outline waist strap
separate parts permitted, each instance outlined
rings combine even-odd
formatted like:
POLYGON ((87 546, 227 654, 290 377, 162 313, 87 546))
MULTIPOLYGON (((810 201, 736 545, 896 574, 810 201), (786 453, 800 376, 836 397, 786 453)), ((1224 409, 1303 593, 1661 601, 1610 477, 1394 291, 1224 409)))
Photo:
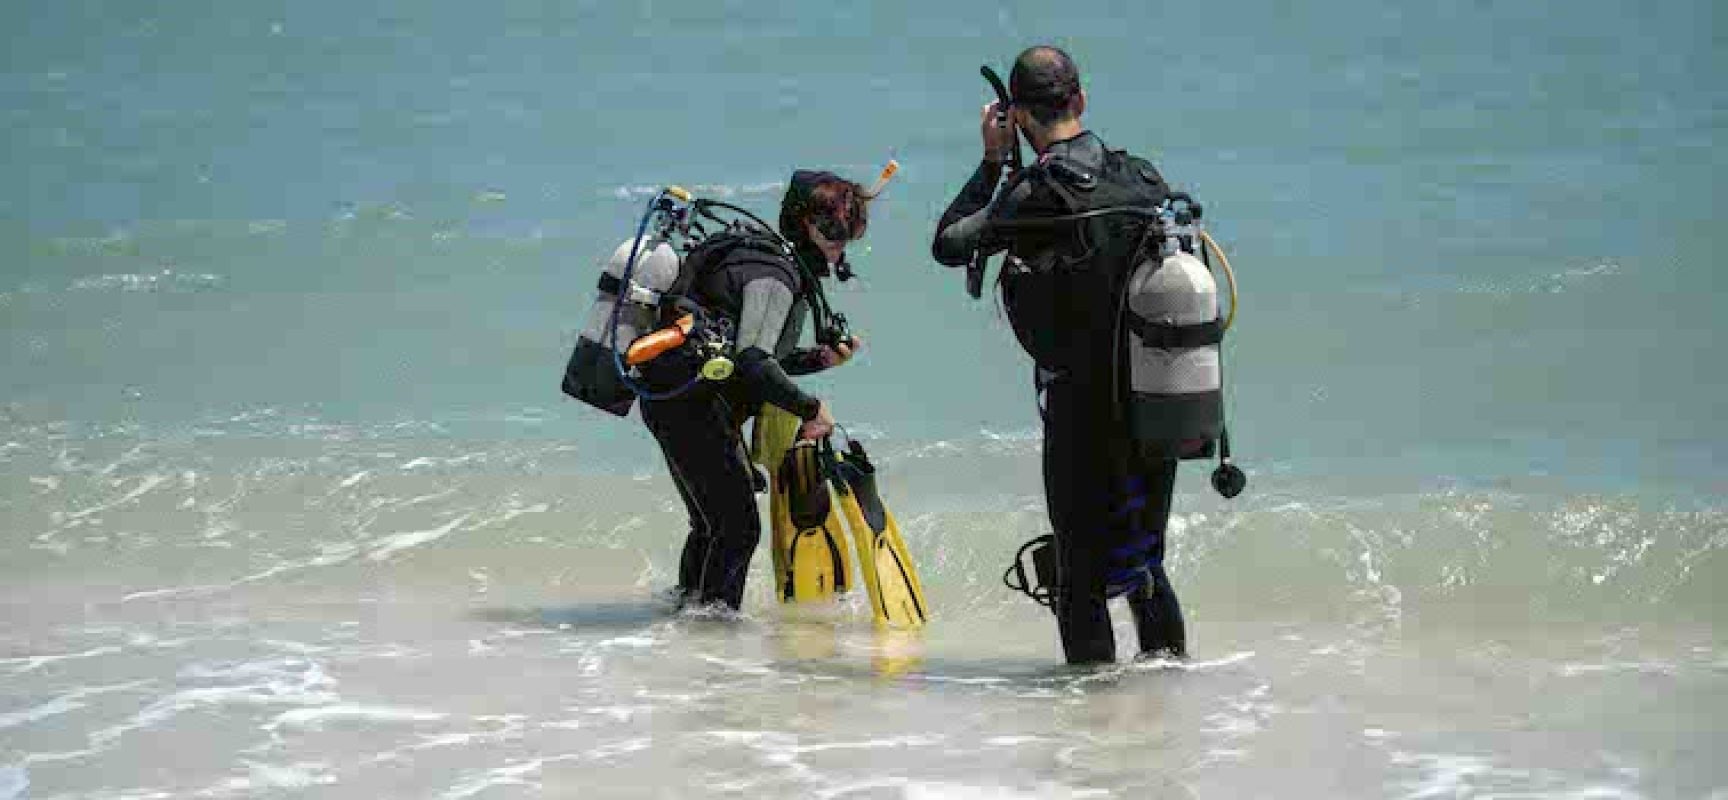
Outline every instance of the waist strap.
POLYGON ((1223 320, 1215 319, 1208 322, 1189 325, 1170 325, 1153 322, 1140 317, 1130 315, 1128 324, 1130 329, 1148 347, 1162 349, 1196 348, 1220 344, 1223 337, 1223 320))

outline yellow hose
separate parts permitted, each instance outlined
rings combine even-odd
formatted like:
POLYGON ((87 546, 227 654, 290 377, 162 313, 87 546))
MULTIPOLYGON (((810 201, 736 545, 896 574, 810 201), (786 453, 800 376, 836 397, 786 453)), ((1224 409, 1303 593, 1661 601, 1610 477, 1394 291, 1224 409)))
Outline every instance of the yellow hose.
POLYGON ((1236 279, 1225 254, 1222 249, 1206 231, 1202 228, 1200 235, 1203 241, 1220 260, 1229 285, 1229 313, 1223 324, 1223 328, 1226 332, 1232 325, 1237 313, 1237 302, 1238 296, 1236 279))

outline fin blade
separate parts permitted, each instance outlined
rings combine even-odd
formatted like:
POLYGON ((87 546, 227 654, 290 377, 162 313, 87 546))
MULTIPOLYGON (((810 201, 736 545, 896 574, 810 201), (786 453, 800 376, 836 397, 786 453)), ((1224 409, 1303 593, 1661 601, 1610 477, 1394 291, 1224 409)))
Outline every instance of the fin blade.
POLYGON ((838 499, 858 549, 862 575, 869 598, 875 622, 879 625, 898 628, 915 628, 923 626, 927 620, 927 608, 917 574, 896 522, 881 500, 875 489, 873 475, 865 472, 854 472, 847 475, 847 483, 852 490, 838 499))
POLYGON ((795 415, 768 404, 762 404, 752 426, 751 459, 766 468, 770 474, 769 511, 769 542, 776 593, 783 601, 790 599, 787 592, 791 566, 788 556, 798 531, 791 521, 790 513, 788 476, 781 470, 787 453, 794 443, 800 422, 795 415))
POLYGON ((877 619, 893 627, 910 628, 921 627, 927 620, 924 602, 910 560, 902 550, 898 549, 885 537, 881 537, 876 551, 875 570, 879 596, 876 603, 877 619))
POLYGON ((810 602, 832 598, 836 591, 838 580, 833 549, 824 541, 830 537, 820 528, 798 532, 790 554, 790 569, 782 599, 791 602, 810 602))
POLYGON ((777 548, 785 541, 783 560, 784 572, 780 575, 781 599, 785 602, 811 602, 829 600, 852 586, 851 555, 836 506, 815 447, 795 446, 786 452, 782 462, 775 491, 775 505, 785 508, 783 520, 776 511, 774 539, 777 548))

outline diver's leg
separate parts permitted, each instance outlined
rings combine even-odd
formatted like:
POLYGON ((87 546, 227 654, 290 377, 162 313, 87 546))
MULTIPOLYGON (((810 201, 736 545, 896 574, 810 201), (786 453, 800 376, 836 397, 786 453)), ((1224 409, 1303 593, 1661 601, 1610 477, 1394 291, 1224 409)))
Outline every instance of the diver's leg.
POLYGON ((1148 493, 1142 525, 1156 537, 1147 561, 1149 577, 1145 584, 1129 593, 1127 599, 1135 625, 1141 652, 1148 655, 1179 658, 1186 657, 1185 627, 1179 602, 1163 565, 1175 478, 1179 462, 1171 459, 1154 462, 1143 472, 1148 493))
POLYGON ((690 522, 690 529, 681 552, 678 575, 678 589, 681 601, 697 583, 701 555, 705 550, 712 532, 705 514, 684 485, 673 465, 670 454, 666 453, 669 472, 673 475, 674 483, 687 511, 690 522))
POLYGON ((1166 658, 1186 658, 1185 626, 1179 602, 1162 565, 1150 568, 1150 581, 1127 596, 1133 617, 1142 655, 1166 658))
POLYGON ((1115 662, 1116 648, 1105 592, 1109 539, 1099 527, 1105 520, 1104 505, 1108 493, 1099 490, 1104 480, 1098 468, 1100 448, 1089 437, 1088 415, 1071 390, 1058 383, 1047 388, 1043 461, 1047 504, 1057 550, 1058 577, 1053 606, 1066 660, 1072 664, 1115 662))
POLYGON ((760 538, 760 524, 751 470, 738 449, 737 436, 724 404, 712 397, 688 396, 657 404, 646 415, 667 456, 669 465, 696 520, 681 559, 681 583, 695 602, 722 602, 735 609, 740 607, 750 559, 760 538), (705 529, 703 537, 696 535, 698 527, 705 529))
POLYGON ((701 555, 707 548, 707 541, 712 532, 707 515, 688 490, 673 457, 674 450, 682 439, 680 432, 684 415, 680 409, 671 406, 672 401, 642 401, 642 416, 645 426, 655 438, 665 459, 676 490, 686 509, 689 527, 680 558, 675 591, 681 604, 692 591, 697 581, 701 555))

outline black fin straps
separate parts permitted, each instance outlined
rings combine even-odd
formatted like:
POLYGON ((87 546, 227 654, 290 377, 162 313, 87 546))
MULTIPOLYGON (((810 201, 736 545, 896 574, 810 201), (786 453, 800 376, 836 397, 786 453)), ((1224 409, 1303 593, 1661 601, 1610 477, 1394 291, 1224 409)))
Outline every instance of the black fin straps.
POLYGON ((1058 584, 1053 543, 1055 534, 1044 534, 1027 542, 1020 547, 1012 563, 1003 574, 1003 582, 1009 588, 1021 593, 1043 606, 1053 608, 1054 597, 1058 584), (1029 580, 1025 567, 1027 552, 1031 550, 1032 570, 1033 574, 1029 580))
POLYGON ((799 444, 789 449, 782 461, 779 473, 780 480, 787 488, 788 509, 793 525, 801 530, 823 526, 830 515, 831 503, 824 481, 827 470, 823 469, 819 452, 813 444, 799 444))

